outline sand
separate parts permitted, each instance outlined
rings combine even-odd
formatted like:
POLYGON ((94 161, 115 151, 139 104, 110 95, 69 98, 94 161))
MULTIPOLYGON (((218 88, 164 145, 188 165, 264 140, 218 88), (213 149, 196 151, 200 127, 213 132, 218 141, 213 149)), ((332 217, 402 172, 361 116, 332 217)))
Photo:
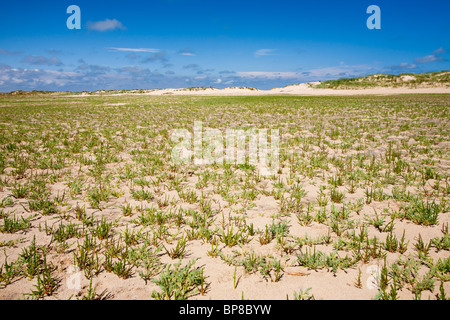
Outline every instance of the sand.
MULTIPOLYGON (((296 265, 295 259, 281 255, 275 240, 265 245, 260 244, 256 234, 248 244, 230 248, 220 245, 225 254, 232 255, 234 250, 242 254, 253 251, 258 255, 271 254, 280 258, 285 266, 284 274, 279 282, 273 282, 257 273, 246 273, 241 266, 236 270, 237 286, 233 285, 236 267, 228 265, 219 258, 210 256, 206 253, 211 249, 211 244, 196 240, 188 241, 186 260, 197 258, 196 266, 204 268, 205 275, 210 287, 205 295, 196 295, 191 299, 241 299, 243 295, 245 299, 292 299, 295 292, 312 288, 310 292, 318 299, 371 299, 377 294, 377 288, 372 284, 374 272, 382 266, 383 260, 377 259, 334 273, 326 269, 312 270, 296 265), (362 288, 354 285, 360 271, 362 288)), ((394 94, 413 93, 450 93, 450 88, 422 88, 418 89, 396 88, 382 88, 359 90, 347 90, 315 89, 305 84, 300 84, 266 91, 234 88, 224 89, 207 89, 199 91, 173 89, 155 90, 144 95, 152 95, 317 95, 394 94)), ((159 290, 158 286, 150 281, 145 281, 135 272, 129 279, 122 279, 112 273, 103 271, 98 276, 93 278, 93 285, 96 291, 102 298, 117 299, 150 299, 153 290, 159 290)), ((56 294, 45 299, 73 299, 86 295, 90 281, 73 267, 73 251, 76 247, 77 239, 69 239, 72 246, 64 255, 51 252, 47 258, 56 267, 60 284, 56 294)), ((39 215, 32 221, 32 228, 12 234, 0 233, 0 240, 5 242, 10 240, 19 241, 16 245, 1 248, 0 259, 1 266, 7 256, 9 262, 16 260, 23 249, 29 245, 34 235, 39 245, 48 245, 52 238, 38 228, 46 223, 58 225, 59 220, 51 216, 47 217, 39 215)), ((438 225, 426 227, 417 225, 408 220, 396 221, 395 235, 400 239, 404 230, 409 246, 403 257, 416 254, 413 246, 420 232, 426 244, 432 238, 441 236, 441 227, 450 221, 450 212, 441 213, 438 225)), ((254 201, 254 206, 246 210, 246 221, 257 229, 263 229, 273 221, 273 215, 280 211, 280 201, 271 196, 260 194, 254 201)), ((104 216, 110 221, 120 220, 115 230, 116 235, 123 231, 127 223, 139 215, 135 212, 132 217, 123 217, 119 206, 126 202, 137 207, 141 202, 133 200, 125 186, 125 194, 108 203, 108 207, 100 211, 88 207, 87 214, 94 214, 97 219, 104 216)), ((300 225, 293 214, 289 218, 291 235, 298 237, 306 236, 316 238, 328 235, 329 229, 326 225, 314 222, 307 226, 300 225)), ((24 299, 23 293, 30 293, 37 281, 21 277, 4 288, 0 288, 0 299, 24 299)), ((365 215, 373 218, 375 210, 398 210, 399 204, 396 200, 390 199, 383 201, 377 201, 365 206, 359 214, 352 212, 351 219, 364 219, 365 215)), ((307 193, 304 200, 308 202, 317 199, 320 182, 312 179, 304 183, 304 188, 307 193)), ((216 193, 212 198, 212 209, 222 208, 225 216, 231 211, 226 202, 216 193)), ((162 190, 155 200, 151 201, 151 205, 156 206, 156 200, 170 199, 179 200, 179 195, 175 190, 167 191, 162 190)), ((27 201, 22 199, 6 209, 25 217, 29 215, 22 205, 26 205, 27 201)), ((199 176, 194 173, 183 185, 183 190, 194 190, 199 176)), ((69 188, 63 183, 59 182, 52 185, 52 196, 60 195, 69 188)), ((347 193, 346 201, 355 201, 364 197, 364 189, 358 189, 354 194, 347 193)), ((128 153, 124 153, 121 163, 110 165, 112 171, 131 163, 128 153)), ((433 249, 429 256, 435 260, 448 257, 448 249, 437 252, 433 249)), ((369 225, 369 237, 377 236, 384 241, 386 234, 369 225)), ((421 299, 434 298, 439 290, 437 283, 434 292, 425 291, 421 299)), ((411 299, 411 292, 406 287, 398 293, 401 299, 411 299)), ((198 204, 188 204, 184 202, 174 207, 198 210, 198 204)), ((387 253, 388 264, 396 261, 400 255, 396 253, 387 253)), ((371 151, 375 157, 383 156, 387 149, 386 141, 382 150, 371 151)), ((260 184, 267 183, 267 191, 273 190, 272 181, 264 178, 260 184)), ((75 174, 79 170, 88 171, 88 167, 74 166, 70 168, 75 174)), ((178 262, 164 255, 161 261, 172 264, 178 262)), ((0 194, 0 200, 11 194, 10 190, 4 189, 0 194)), ((317 249, 329 252, 332 246, 318 245, 317 249)), ((444 285, 446 292, 450 292, 450 282, 446 281, 444 285)), ((125 103, 109 103, 104 106, 121 106, 125 103)), ((217 215, 215 224, 219 227, 222 217, 217 215)), ((78 200, 69 200, 69 204, 75 206, 78 200)), ((283 172, 282 179, 288 179, 288 172, 283 172)), ((239 208, 238 204, 233 207, 234 212, 239 208)), ((436 181, 429 181, 428 188, 436 181)), ((407 141, 414 145, 413 138, 407 141)), ((448 166, 442 169, 448 173, 448 166)), ((303 249, 312 249, 306 245, 303 249)), ((140 229, 135 226, 133 230, 140 229)))
MULTIPOLYGON (((139 95, 162 96, 167 95, 187 95, 210 96, 251 96, 274 95, 288 95, 311 96, 340 96, 363 95, 381 95, 404 94, 435 94, 450 93, 450 86, 418 87, 419 88, 404 87, 377 87, 361 89, 333 89, 315 88, 314 86, 321 82, 311 82, 292 85, 280 88, 273 88, 269 90, 252 89, 243 87, 230 87, 221 89, 215 88, 204 88, 196 90, 192 90, 185 88, 177 88, 155 89, 141 93, 135 92, 113 93, 106 93, 103 91, 99 91, 88 94, 84 93, 74 96, 86 96, 86 97, 98 95, 106 96, 139 95)), ((404 81, 414 80, 411 76, 403 76, 404 81)))

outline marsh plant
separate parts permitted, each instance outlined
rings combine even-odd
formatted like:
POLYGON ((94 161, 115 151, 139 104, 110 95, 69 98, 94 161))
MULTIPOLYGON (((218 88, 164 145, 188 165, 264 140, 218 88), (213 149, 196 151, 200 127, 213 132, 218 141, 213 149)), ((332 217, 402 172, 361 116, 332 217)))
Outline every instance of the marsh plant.
MULTIPOLYGON (((375 299, 448 299, 450 237, 448 229, 450 178, 445 165, 448 157, 448 96, 439 94, 375 96, 219 96, 148 95, 148 90, 68 93, 21 92, 0 94, 0 294, 13 298, 38 299, 60 299, 64 263, 74 264, 89 281, 80 299, 120 298, 127 296, 121 288, 137 288, 135 297, 158 299, 209 299, 218 287, 230 288, 230 297, 311 300, 315 298, 308 286, 284 293, 283 288, 294 279, 314 281, 312 274, 333 274, 320 290, 325 298, 356 297, 365 290, 365 271, 372 265, 379 265, 378 294, 373 290, 375 299), (110 296, 94 292, 98 283, 112 291, 110 296), (104 280, 112 277, 117 285, 112 287, 104 280), (26 288, 28 292, 18 292, 16 282, 26 288), (343 286, 343 273, 351 281, 343 286), (256 290, 262 281, 267 290, 256 290)), ((357 80, 345 79, 320 83, 322 87, 354 87, 372 86, 373 77, 362 77, 357 80)), ((448 74, 416 75, 418 83, 428 83, 429 79, 441 79, 442 84, 448 83, 448 74)), ((381 82, 394 86, 399 76, 379 76, 381 82)), ((193 88, 193 92, 202 93, 203 88, 193 88)))
POLYGON ((186 299, 191 296, 197 294, 204 294, 207 288, 207 284, 203 273, 203 269, 193 267, 195 260, 191 260, 183 267, 181 267, 181 261, 180 261, 173 265, 167 265, 158 278, 152 281, 159 286, 161 291, 152 291, 152 297, 158 300, 177 300, 186 299))

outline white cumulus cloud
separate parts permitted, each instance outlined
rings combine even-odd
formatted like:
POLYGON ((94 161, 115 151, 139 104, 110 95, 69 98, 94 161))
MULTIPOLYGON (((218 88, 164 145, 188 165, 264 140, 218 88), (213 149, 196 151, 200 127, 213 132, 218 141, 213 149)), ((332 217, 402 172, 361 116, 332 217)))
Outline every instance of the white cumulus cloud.
POLYGON ((100 32, 111 31, 116 29, 120 29, 124 30, 125 28, 121 22, 115 19, 106 19, 102 21, 92 22, 88 22, 86 27, 90 30, 98 31, 100 32))
POLYGON ((143 52, 156 53, 161 51, 160 49, 152 48, 124 48, 110 47, 109 49, 111 50, 125 52, 143 52))
POLYGON ((256 50, 254 54, 258 57, 262 56, 266 56, 271 55, 277 50, 275 49, 258 49, 260 50, 256 50))
POLYGON ((444 59, 443 57, 435 55, 436 54, 432 54, 422 57, 416 58, 414 62, 417 63, 427 63, 439 61, 443 61, 444 59))

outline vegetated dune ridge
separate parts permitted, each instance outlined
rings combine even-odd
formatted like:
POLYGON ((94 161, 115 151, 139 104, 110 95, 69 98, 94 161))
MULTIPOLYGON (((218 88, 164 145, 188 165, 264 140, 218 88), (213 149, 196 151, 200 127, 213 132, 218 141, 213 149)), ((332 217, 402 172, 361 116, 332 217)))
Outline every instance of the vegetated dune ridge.
POLYGON ((221 89, 212 87, 199 87, 179 88, 123 90, 119 91, 114 90, 106 91, 82 92, 81 95, 130 94, 161 95, 203 95, 208 96, 258 95, 309 95, 314 96, 318 95, 322 96, 333 95, 378 95, 401 94, 420 93, 424 94, 443 93, 450 93, 450 71, 414 74, 387 75, 385 74, 376 74, 363 77, 323 81, 309 82, 290 85, 278 88, 273 88, 269 90, 262 90, 250 87, 235 86, 221 89))
MULTIPOLYGON (((327 89, 315 88, 313 83, 304 83, 296 85, 291 85, 281 88, 275 88, 268 90, 261 90, 252 88, 238 87, 232 87, 220 89, 216 88, 199 88, 199 90, 191 90, 186 88, 178 89, 164 89, 148 90, 145 92, 139 92, 132 90, 119 93, 109 93, 115 95, 139 94, 148 95, 193 95, 216 96, 235 96, 244 95, 248 96, 271 95, 290 95, 319 96, 342 95, 377 95, 400 94, 420 93, 424 94, 443 93, 450 93, 450 87, 430 87, 426 88, 392 87, 382 87, 355 89, 327 89)), ((91 93, 81 93, 81 96, 103 95, 108 94, 105 90, 91 93)))

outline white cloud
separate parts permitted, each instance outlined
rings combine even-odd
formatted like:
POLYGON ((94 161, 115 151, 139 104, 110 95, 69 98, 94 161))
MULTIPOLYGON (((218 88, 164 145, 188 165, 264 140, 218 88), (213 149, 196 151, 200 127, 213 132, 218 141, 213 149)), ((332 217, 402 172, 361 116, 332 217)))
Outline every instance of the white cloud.
POLYGON ((186 56, 195 56, 195 55, 191 50, 187 49, 183 49, 183 50, 178 51, 178 54, 186 56))
POLYGON ((405 62, 403 62, 397 65, 391 65, 386 67, 387 70, 390 71, 406 71, 417 68, 417 64, 414 63, 412 64, 405 62))
POLYGON ((257 49, 254 53, 256 57, 272 55, 275 50, 276 52, 276 49, 259 49, 258 51, 257 49))
POLYGON ((120 29, 124 30, 125 28, 121 22, 115 19, 109 20, 111 19, 106 19, 102 21, 92 22, 88 22, 86 27, 90 30, 98 31, 100 32, 111 31, 116 29, 120 29))
POLYGON ((300 75, 299 73, 295 72, 274 72, 256 71, 252 71, 250 72, 237 72, 237 76, 245 78, 256 78, 277 79, 285 79, 294 78, 300 75))
POLYGON ((56 66, 60 66, 64 64, 57 58, 58 57, 53 56, 49 58, 42 56, 27 55, 22 61, 22 62, 27 63, 33 65, 39 65, 56 66))
POLYGON ((301 72, 269 72, 261 71, 241 72, 237 72, 237 77, 256 79, 267 79, 271 80, 275 79, 284 80, 301 81, 305 80, 306 81, 314 79, 332 78, 343 77, 349 77, 365 75, 369 73, 373 68, 367 65, 340 65, 338 66, 327 67, 312 69, 301 72))
POLYGON ((161 51, 160 49, 152 48, 124 48, 110 47, 109 49, 111 50, 125 52, 142 52, 153 53, 157 53, 161 51))
POLYGON ((435 55, 436 54, 432 54, 422 57, 416 58, 414 62, 417 63, 427 63, 439 61, 443 61, 444 59, 443 57, 435 55))
POLYGON ((301 73, 304 75, 307 75, 311 77, 322 78, 332 77, 330 78, 338 77, 355 77, 365 75, 372 71, 373 71, 373 67, 368 65, 351 65, 341 64, 338 66, 325 67, 313 69, 301 73))
POLYGON ((0 92, 20 90, 65 90, 76 91, 105 89, 103 90, 115 89, 154 88, 184 87, 186 82, 192 83, 199 86, 207 86, 217 79, 204 75, 200 75, 196 77, 190 76, 177 76, 172 72, 164 74, 137 66, 124 66, 120 68, 114 68, 92 65, 82 65, 76 68, 72 72, 66 71, 61 71, 37 69, 12 68, 11 66, 0 64, 0 92))
POLYGON ((201 67, 197 64, 190 64, 183 66, 183 69, 190 69, 199 70, 200 68, 201 67))
POLYGON ((441 47, 437 49, 432 52, 432 53, 436 55, 437 54, 443 54, 447 53, 447 49, 446 51, 443 47, 441 47))
POLYGON ((44 87, 51 86, 54 88, 59 88, 72 83, 80 78, 80 74, 75 72, 64 72, 52 70, 28 69, 22 69, 12 68, 8 66, 5 66, 0 69, 0 78, 8 82, 5 84, 9 90, 26 89, 24 90, 36 89, 40 89, 44 87), (18 87, 16 86, 20 84, 23 86, 18 87))
POLYGON ((11 55, 17 55, 21 53, 20 51, 10 51, 6 49, 0 48, 0 54, 11 55))

